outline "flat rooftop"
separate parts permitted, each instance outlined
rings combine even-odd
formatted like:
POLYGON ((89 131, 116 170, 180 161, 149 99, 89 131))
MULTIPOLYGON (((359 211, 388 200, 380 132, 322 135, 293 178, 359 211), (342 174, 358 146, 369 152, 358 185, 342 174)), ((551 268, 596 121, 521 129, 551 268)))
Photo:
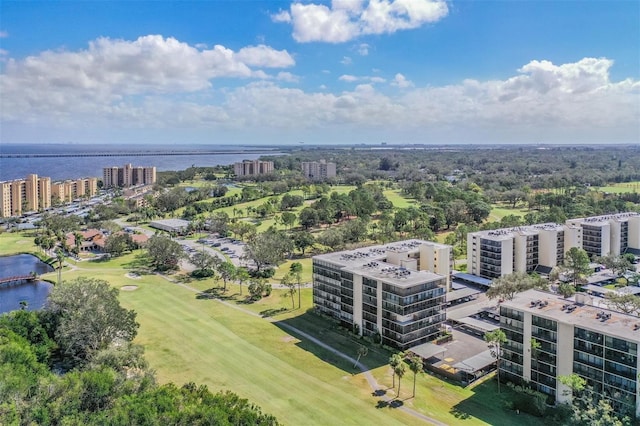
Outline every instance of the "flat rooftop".
POLYGON ((566 299, 554 294, 536 290, 528 290, 516 295, 513 300, 501 303, 503 306, 527 312, 563 323, 581 327, 605 334, 640 343, 640 318, 635 316, 591 305, 591 298, 586 294, 577 294, 574 298, 566 299), (574 299, 576 296, 584 299, 587 303, 576 303, 574 299), (599 316, 603 313, 610 316, 604 319, 599 316))
POLYGON ((423 240, 413 239, 392 243, 330 253, 314 256, 313 260, 325 261, 342 268, 343 270, 373 279, 382 281, 400 287, 409 287, 419 284, 446 278, 442 275, 427 271, 416 271, 386 261, 389 253, 418 253, 421 246, 425 245, 436 248, 448 248, 450 246, 423 240))
POLYGON ((344 267, 343 270, 376 280, 382 281, 398 287, 409 287, 423 283, 444 279, 445 277, 442 275, 427 271, 418 271, 412 270, 386 262, 378 261, 372 261, 362 265, 351 267, 344 267))
POLYGON ((529 225, 525 225, 517 227, 478 231, 471 233, 473 235, 497 241, 510 239, 515 235, 535 235, 544 230, 555 230, 559 231, 564 229, 563 225, 555 223, 542 223, 544 224, 529 225))

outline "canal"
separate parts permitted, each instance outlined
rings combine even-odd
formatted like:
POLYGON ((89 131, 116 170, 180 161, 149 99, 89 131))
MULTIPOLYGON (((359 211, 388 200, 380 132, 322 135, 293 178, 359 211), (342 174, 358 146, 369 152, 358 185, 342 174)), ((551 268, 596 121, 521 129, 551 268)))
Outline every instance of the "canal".
MULTIPOLYGON (((21 302, 25 302, 28 310, 36 310, 43 307, 52 288, 52 284, 42 281, 34 281, 15 285, 0 285, 0 314, 20 309, 21 307, 21 302)), ((0 257, 0 278, 24 275, 34 272, 39 275, 53 271, 53 268, 41 261, 35 256, 27 254, 21 254, 10 256, 0 257)))

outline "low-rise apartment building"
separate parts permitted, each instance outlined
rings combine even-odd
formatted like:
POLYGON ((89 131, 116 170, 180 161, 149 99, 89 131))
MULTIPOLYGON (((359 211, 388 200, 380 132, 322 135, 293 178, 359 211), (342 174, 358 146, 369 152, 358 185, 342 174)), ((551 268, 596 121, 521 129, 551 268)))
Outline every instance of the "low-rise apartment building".
POLYGON ((314 180, 325 180, 336 176, 336 164, 331 162, 326 162, 324 159, 319 161, 307 162, 302 162, 301 166, 303 174, 307 179, 314 180))
POLYGON ((126 164, 122 167, 115 167, 117 166, 103 168, 103 185, 105 188, 114 187, 129 187, 139 185, 151 185, 155 184, 157 179, 155 166, 139 166, 135 167, 131 164, 126 164))
POLYGON ((238 162, 234 163, 234 172, 236 176, 253 176, 273 173, 274 169, 274 165, 273 161, 249 160, 243 160, 242 162, 238 162))
POLYGON ((339 320, 343 326, 353 329, 362 335, 379 336, 385 344, 404 349, 432 340, 439 335, 445 316, 445 295, 450 278, 451 246, 419 240, 408 240, 399 242, 313 256, 313 296, 316 309, 339 320))
POLYGON ((517 272, 530 272, 537 271, 547 273, 554 267, 562 264, 566 252, 573 247, 583 248, 591 256, 602 256, 610 253, 621 254, 628 252, 640 254, 640 214, 632 212, 586 218, 572 219, 563 224, 550 223, 469 233, 467 237, 467 271, 474 275, 491 279, 517 272))
POLYGON ((515 296, 513 300, 502 303, 500 307, 501 327, 507 338, 507 342, 501 346, 503 351, 500 367, 501 378, 518 383, 527 382, 533 387, 558 402, 566 402, 571 398, 569 388, 560 382, 559 377, 576 374, 585 379, 595 392, 609 399, 617 411, 640 415, 638 348, 640 341, 640 318, 630 315, 593 306, 589 295, 577 295, 576 299, 582 303, 576 303, 552 294, 536 290, 529 290, 515 296), (532 347, 532 338, 539 344, 537 349, 532 347))

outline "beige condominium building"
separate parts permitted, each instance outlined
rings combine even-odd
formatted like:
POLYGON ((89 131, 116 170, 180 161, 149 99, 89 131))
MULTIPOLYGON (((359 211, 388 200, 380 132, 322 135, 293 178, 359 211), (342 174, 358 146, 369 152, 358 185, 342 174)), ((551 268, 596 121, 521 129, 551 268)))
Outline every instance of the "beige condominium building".
POLYGON ((51 205, 51 181, 49 177, 39 177, 35 174, 30 174, 25 179, 21 179, 10 181, 0 182, 0 213, 2 217, 6 217, 19 216, 30 211, 37 211, 49 208, 51 205))
POLYGON ((316 180, 323 180, 335 177, 336 175, 336 164, 331 162, 326 162, 324 159, 319 161, 307 162, 302 162, 301 166, 303 174, 307 179, 316 180))
POLYGON ((313 298, 316 309, 339 320, 342 325, 362 335, 380 335, 383 343, 403 349, 427 342, 438 336, 445 318, 445 294, 450 281, 451 246, 419 240, 408 240, 388 244, 313 256, 313 298))
POLYGON ((139 185, 151 185, 156 183, 157 177, 156 167, 145 167, 139 166, 135 167, 130 164, 126 164, 122 167, 115 167, 117 166, 103 168, 103 184, 105 188, 114 187, 129 187, 139 185))
POLYGON ((75 199, 84 197, 86 198, 91 197, 97 194, 97 178, 84 178, 73 180, 68 180, 61 182, 57 182, 51 185, 52 198, 57 199, 60 203, 69 202, 75 199))
POLYGON ((535 290, 529 290, 515 296, 513 300, 500 304, 501 327, 507 338, 507 342, 501 346, 503 351, 500 367, 501 378, 518 383, 528 382, 535 389, 548 395, 550 400, 565 402, 570 399, 570 391, 558 378, 575 373, 585 379, 595 392, 608 398, 616 411, 640 415, 638 347, 640 343, 640 317, 630 315, 593 306, 593 300, 586 294, 576 295, 576 302, 548 293, 535 290), (538 343, 537 348, 532 347, 532 338, 538 343))
POLYGON ((591 257, 610 254, 622 254, 628 252, 640 254, 640 214, 633 212, 569 220, 564 224, 551 223, 468 233, 467 238, 467 269, 470 274, 491 279, 517 272, 531 272, 535 271, 547 273, 555 266, 562 264, 566 252, 573 247, 583 248, 591 257))
POLYGON ((236 176, 253 176, 273 173, 274 169, 274 165, 273 161, 247 160, 243 160, 242 162, 238 162, 234 163, 234 172, 236 176))

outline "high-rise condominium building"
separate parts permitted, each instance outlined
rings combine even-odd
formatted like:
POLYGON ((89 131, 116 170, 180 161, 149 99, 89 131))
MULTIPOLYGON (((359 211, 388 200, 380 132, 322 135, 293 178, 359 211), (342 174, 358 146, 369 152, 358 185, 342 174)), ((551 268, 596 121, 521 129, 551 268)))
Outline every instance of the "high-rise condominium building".
POLYGON ((451 246, 419 240, 409 240, 400 242, 320 255, 313 257, 313 292, 314 306, 321 312, 337 319, 345 326, 363 335, 380 335, 383 343, 404 349, 432 340, 440 333, 442 324, 445 320, 445 295, 449 281, 451 260, 451 246))
POLYGON ((496 230, 474 232, 467 235, 467 269, 471 274, 491 279, 517 272, 530 272, 537 271, 547 273, 554 267, 562 264, 566 252, 573 247, 583 248, 591 257, 610 254, 622 254, 626 252, 640 254, 640 214, 633 212, 586 218, 568 220, 564 225, 551 223, 496 230))
POLYGON ((274 163, 271 161, 249 160, 243 160, 245 161, 234 163, 234 172, 236 176, 253 176, 273 173, 274 169, 274 163))
POLYGON ((326 162, 325 160, 321 160, 318 162, 302 162, 301 165, 304 176, 309 179, 314 180, 323 180, 337 176, 336 175, 336 164, 331 162, 326 162))
POLYGON ((97 194, 97 178, 82 178, 75 180, 69 180, 61 182, 57 182, 51 185, 52 198, 57 198, 60 202, 69 202, 81 197, 91 197, 97 194))
POLYGON ((156 167, 135 167, 130 164, 126 164, 122 167, 111 167, 103 168, 103 184, 105 188, 112 187, 127 187, 139 185, 151 185, 156 183, 156 167))
POLYGON ((570 399, 571 390, 558 379, 562 376, 567 376, 574 373, 585 379, 595 392, 611 400, 613 407, 619 412, 629 412, 636 417, 640 415, 638 347, 640 343, 640 321, 639 317, 592 306, 590 296, 585 294, 575 298, 582 303, 574 303, 556 295, 536 290, 529 290, 515 296, 513 300, 502 303, 500 307, 501 327, 508 340, 502 346, 503 355, 500 364, 500 374, 503 379, 518 383, 526 382, 537 390, 546 394, 554 401, 564 402, 570 399), (532 348, 532 338, 539 344, 532 348))
POLYGON ((45 209, 51 207, 51 181, 49 177, 39 177, 35 174, 30 174, 25 179, 21 179, 10 181, 0 182, 0 213, 1 217, 19 216, 30 211, 36 211, 45 209))

